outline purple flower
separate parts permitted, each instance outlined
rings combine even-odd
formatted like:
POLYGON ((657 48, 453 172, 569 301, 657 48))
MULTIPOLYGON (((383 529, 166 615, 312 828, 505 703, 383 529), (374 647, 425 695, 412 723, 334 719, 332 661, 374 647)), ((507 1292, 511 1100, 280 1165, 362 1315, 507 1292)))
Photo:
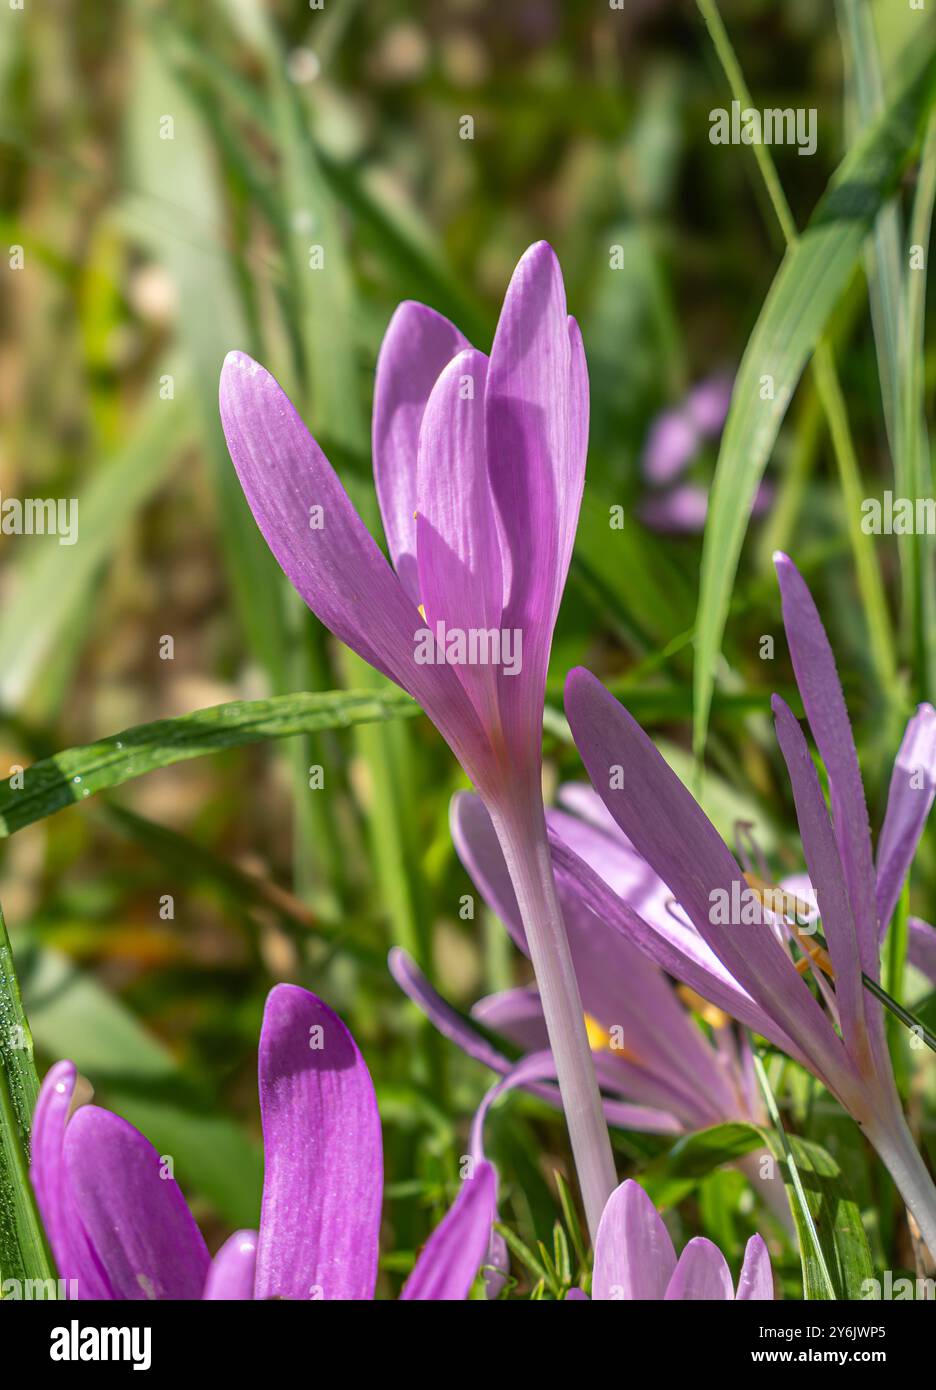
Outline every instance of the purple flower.
POLYGON ((704 1237, 690 1239, 678 1259, 668 1232, 650 1197, 637 1183, 629 1179, 614 1191, 602 1216, 595 1248, 591 1298, 600 1301, 646 1300, 773 1300, 773 1277, 766 1245, 757 1233, 748 1240, 736 1292, 728 1265, 720 1249, 704 1237))
MULTIPOLYGON (((716 374, 697 384, 676 407, 669 408, 656 417, 649 431, 642 459, 642 471, 652 490, 639 504, 638 514, 647 526, 659 532, 678 534, 698 533, 704 528, 708 506, 709 488, 696 482, 681 480, 705 442, 717 439, 725 422, 731 399, 732 379, 724 374, 716 374)), ((753 515, 761 515, 773 500, 773 488, 765 482, 758 487, 752 510, 753 515)))
MULTIPOLYGON (((737 1048, 723 1013, 710 1009, 717 1045, 713 1045, 693 1020, 666 976, 619 932, 604 925, 567 880, 560 884, 559 897, 588 1024, 588 1029, 609 1122, 646 1132, 681 1133, 728 1121, 762 1119, 747 1047, 737 1048)), ((547 812, 548 827, 649 918, 666 919, 670 892, 612 824, 610 831, 558 809, 547 812)), ((528 957, 529 949, 509 875, 489 816, 478 798, 461 792, 453 800, 451 818, 453 835, 460 857, 490 907, 499 916, 517 947, 528 957)), ((399 985, 445 1035, 473 1057, 505 1075, 513 1064, 441 998, 402 951, 391 952, 391 969, 399 985)), ((471 1013, 479 1022, 529 1053, 549 1049, 541 1001, 535 987, 518 987, 488 997, 476 1004, 471 1013)), ((589 786, 563 788, 562 799, 585 810, 593 797, 606 818, 607 813, 589 786)), ((528 1087, 554 1103, 559 1099, 554 1087, 528 1087)))
MULTIPOLYGON (((784 623, 805 712, 828 777, 831 819, 804 735, 788 706, 776 695, 773 702, 778 738, 791 781, 807 870, 820 907, 827 952, 799 929, 782 896, 767 901, 758 925, 722 915, 716 908, 752 891, 736 861, 708 818, 627 711, 585 670, 572 671, 567 683, 566 709, 575 740, 596 790, 636 850, 668 885, 682 912, 665 923, 646 919, 576 856, 556 843, 556 868, 575 881, 592 909, 615 924, 653 960, 809 1068, 853 1116, 882 1157, 932 1249, 936 1249, 936 1192, 907 1127, 894 1081, 880 1003, 863 987, 862 974, 878 980, 880 941, 909 866, 932 798, 933 765, 916 793, 904 777, 894 779, 875 872, 865 799, 853 736, 830 645, 807 586, 787 556, 777 556, 784 623), (813 995, 801 974, 811 970, 820 997, 813 995)), ((924 709, 907 735, 913 741, 932 716, 924 709)))
POLYGON ((313 612, 350 647, 412 694, 440 730, 480 792, 499 806, 538 786, 545 679, 552 634, 571 556, 583 484, 588 424, 587 371, 579 328, 567 314, 561 270, 552 249, 540 242, 523 255, 508 288, 490 356, 474 350, 452 324, 423 304, 403 302, 391 320, 378 359, 373 418, 373 455, 377 492, 394 570, 361 522, 330 464, 271 375, 243 353, 229 353, 222 372, 219 405, 228 447, 255 518, 282 568, 313 612), (492 650, 470 654, 467 633, 521 634, 519 671, 512 675, 492 650), (466 633, 464 654, 435 634, 440 623, 448 634, 466 633))
MULTIPOLYGON (((76 1281, 79 1299, 287 1299, 370 1300, 375 1293, 382 1194, 382 1149, 379 1114, 368 1069, 347 1027, 320 999, 300 987, 281 983, 268 995, 259 1044, 259 1088, 265 1152, 265 1173, 259 1231, 238 1230, 212 1259, 166 1159, 129 1122, 92 1104, 72 1112, 77 1078, 72 1062, 53 1065, 43 1082, 34 1117, 31 1180, 61 1278, 76 1281)), ((401 1295, 405 1299, 465 1299, 490 1246, 497 1183, 492 1167, 482 1158, 422 1253, 401 1295)))
POLYGON ((243 353, 228 354, 221 376, 220 407, 228 448, 255 518, 278 562, 310 608, 333 633, 414 697, 442 733, 491 812, 517 890, 541 992, 585 1203, 593 1231, 616 1179, 571 961, 551 874, 540 783, 544 691, 551 641, 574 542, 583 484, 588 430, 588 379, 581 334, 567 312, 561 269, 551 247, 539 242, 525 253, 510 280, 489 358, 472 348, 452 324, 422 304, 402 303, 392 318, 378 358, 373 420, 375 482, 394 569, 368 533, 326 458, 273 378, 243 353))

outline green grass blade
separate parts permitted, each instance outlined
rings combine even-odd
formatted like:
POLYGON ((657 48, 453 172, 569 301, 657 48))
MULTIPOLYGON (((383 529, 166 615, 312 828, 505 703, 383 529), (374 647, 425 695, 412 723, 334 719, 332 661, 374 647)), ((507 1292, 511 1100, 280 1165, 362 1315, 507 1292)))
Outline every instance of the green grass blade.
POLYGON ((236 701, 168 719, 134 727, 94 743, 66 750, 43 760, 0 784, 0 838, 71 805, 156 769, 232 747, 324 730, 416 715, 420 708, 403 692, 394 688, 386 691, 350 691, 301 693, 258 701, 236 701))
POLYGON ((32 1036, 23 1009, 6 926, 0 909, 0 1280, 47 1280, 56 1278, 48 1253, 28 1178, 29 1144, 32 1115, 38 1091, 38 1081, 33 1060, 32 1036))
POLYGON ((770 290, 742 360, 719 453, 703 547, 694 680, 694 746, 697 758, 703 754, 716 669, 733 585, 753 500, 794 390, 810 355, 816 348, 830 316, 851 275, 875 217, 892 190, 916 143, 919 127, 936 94, 936 54, 929 34, 926 42, 918 41, 902 67, 900 90, 879 120, 865 132, 841 163, 801 237, 789 247, 770 290))
POLYGON ((156 400, 133 441, 91 479, 83 496, 78 497, 77 516, 78 544, 62 546, 54 536, 39 538, 34 557, 21 574, 16 593, 0 614, 0 703, 9 707, 25 695, 43 662, 51 655, 74 613, 75 595, 87 591, 100 567, 123 540, 131 520, 164 481, 193 422, 187 399, 182 396, 172 401, 156 400))

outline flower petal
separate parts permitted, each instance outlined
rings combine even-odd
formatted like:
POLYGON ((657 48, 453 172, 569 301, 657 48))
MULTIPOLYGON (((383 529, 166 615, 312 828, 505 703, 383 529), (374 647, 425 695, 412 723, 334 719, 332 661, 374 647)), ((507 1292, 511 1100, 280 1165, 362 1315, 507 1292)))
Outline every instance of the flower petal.
POLYGON ((388 958, 388 966, 395 981, 411 1001, 415 1003, 440 1033, 451 1041, 469 1056, 498 1073, 503 1073, 511 1067, 510 1060, 485 1039, 461 1014, 445 1001, 431 985, 409 954, 401 948, 391 948, 388 958))
POLYGON ((427 401, 439 375, 452 358, 469 345, 455 325, 429 307, 411 300, 399 304, 386 330, 377 361, 373 411, 372 446, 376 489, 389 549, 400 583, 415 605, 421 602, 416 560, 417 460, 419 431, 427 401))
POLYGON ((908 874, 936 794, 936 709, 924 702, 909 721, 893 768, 885 816, 878 843, 876 864, 878 917, 882 939, 892 918, 903 884, 908 874))
POLYGON ((773 1279, 768 1251, 765 1242, 759 1234, 755 1234, 748 1240, 737 1289, 736 1297, 737 1301, 761 1301, 774 1299, 773 1279))
POLYGON ((471 1015, 485 1026, 501 1034, 525 1051, 541 1051, 549 1047, 548 1036, 539 993, 534 985, 501 991, 481 999, 471 1009, 471 1015))
POLYGON ((252 1230, 239 1230, 229 1237, 212 1260, 203 1295, 204 1301, 236 1301, 253 1300, 259 1234, 252 1230))
POLYGON ((496 1215, 496 1177, 492 1165, 484 1161, 475 1164, 471 1176, 463 1179, 461 1191, 446 1216, 430 1237, 400 1295, 403 1301, 453 1301, 467 1298, 475 1278, 488 1253, 493 1223, 496 1215))
POLYGON ((499 518, 505 586, 503 626, 523 633, 523 670, 520 678, 501 677, 501 712, 508 741, 535 739, 538 750, 544 685, 553 629, 570 561, 584 480, 588 411, 587 374, 579 327, 567 317, 564 286, 558 260, 548 244, 541 242, 529 248, 519 262, 508 288, 492 346, 487 378, 486 413, 488 467, 499 518))
MULTIPOLYGON (((638 852, 664 880, 698 932, 734 978, 796 1046, 834 1090, 852 1077, 840 1038, 792 964, 792 960, 770 930, 717 924, 712 917, 716 893, 730 904, 744 885, 743 875, 727 847, 703 811, 637 723, 593 675, 580 668, 571 672, 566 683, 566 711, 579 752, 595 787, 638 852), (626 777, 612 772, 626 768, 626 777)), ((699 991, 718 1004, 710 991, 699 991)))
POLYGON ((812 734, 828 775, 833 826, 854 916, 862 970, 876 981, 879 975, 878 925, 870 830, 863 786, 851 727, 831 647, 810 591, 792 561, 780 552, 774 557, 781 593, 783 620, 796 679, 812 734))
POLYGON ((304 601, 328 629, 371 664, 405 688, 427 712, 473 779, 482 774, 487 762, 487 744, 472 707, 454 672, 448 666, 416 662, 416 634, 423 624, 416 605, 406 593, 358 515, 327 459, 272 376, 243 353, 228 353, 222 372, 220 394, 221 417, 229 450, 254 516, 276 559, 304 601))
MULTIPOLYGON (((485 434, 485 387, 487 360, 481 352, 466 350, 453 359, 439 376, 426 407, 419 438, 417 545, 419 585, 427 625, 433 632, 440 621, 451 634, 485 633, 497 638, 496 649, 482 654, 490 659, 474 661, 469 650, 453 668, 487 729, 498 728, 498 673, 507 668, 501 630, 503 583, 497 526, 488 479, 485 434)), ((522 648, 512 655, 522 664, 522 648)))
POLYGON ((685 471, 697 451, 699 440, 696 424, 682 408, 670 408, 658 415, 651 426, 647 438, 642 460, 642 469, 645 477, 654 485, 663 485, 671 482, 685 471))
POLYGON ((936 984, 936 930, 929 924, 917 918, 911 917, 908 923, 909 930, 907 958, 912 965, 936 984))
POLYGON ((715 1301, 734 1300, 734 1290, 730 1271, 722 1252, 709 1240, 704 1237, 696 1237, 685 1246, 679 1259, 665 1294, 666 1301, 715 1301))
MULTIPOLYGON (((816 895, 830 956, 835 972, 835 997, 845 1042, 855 1055, 867 1047, 870 1008, 866 1011, 865 990, 862 982, 856 929, 834 835, 814 764, 800 726, 782 698, 774 694, 772 702, 778 740, 791 781, 801 839, 811 884, 816 895)), ((870 1007, 876 1009, 880 1025, 880 1005, 875 1004, 870 1007)))
POLYGON ((352 1036, 339 1017, 317 997, 296 985, 280 984, 267 998, 259 1047, 259 1083, 265 1154, 265 1172, 256 1279, 256 1298, 368 1300, 374 1297, 382 1191, 382 1149, 379 1116, 371 1077, 352 1036))
POLYGON ((65 1170, 77 1213, 117 1300, 200 1300, 211 1261, 205 1243, 176 1181, 167 1174, 165 1160, 141 1133, 120 1117, 91 1104, 78 1110, 67 1126, 64 1147, 65 1170))
POLYGON ((30 1177, 39 1210, 60 1277, 70 1283, 74 1281, 78 1299, 112 1299, 115 1295, 89 1244, 84 1229, 76 1212, 64 1165, 64 1142, 77 1080, 77 1073, 73 1063, 66 1060, 55 1064, 45 1076, 36 1103, 32 1124, 30 1177))
POLYGON ((593 1300, 662 1300, 676 1265, 675 1251, 663 1221, 647 1193, 634 1180, 627 1180, 614 1190, 605 1207, 596 1236, 592 1293, 593 1300))

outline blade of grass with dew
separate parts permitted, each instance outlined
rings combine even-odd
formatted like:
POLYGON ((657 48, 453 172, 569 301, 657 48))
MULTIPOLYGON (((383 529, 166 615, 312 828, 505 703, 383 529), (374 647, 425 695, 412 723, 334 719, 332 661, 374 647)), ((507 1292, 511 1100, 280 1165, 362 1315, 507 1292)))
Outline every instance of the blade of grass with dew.
MULTIPOLYGON (((697 625, 694 749, 699 760, 704 751, 714 679, 734 580, 753 499, 794 390, 809 357, 819 347, 826 324, 851 275, 875 216, 890 194, 917 141, 920 126, 936 95, 936 55, 929 30, 926 42, 917 42, 902 64, 900 87, 882 115, 860 138, 839 165, 801 237, 797 236, 766 145, 753 148, 789 245, 745 351, 737 377, 719 455, 704 538, 697 625)), ((849 535, 855 549, 874 658, 884 691, 890 688, 886 674, 894 668, 890 634, 875 557, 860 529, 860 516, 849 514, 849 535)), ((697 0, 733 85, 747 92, 713 0, 697 0)), ((850 495, 861 487, 849 472, 853 450, 836 459, 850 495)), ((835 409, 835 444, 848 438, 845 413, 835 409)), ((816 379, 822 395, 835 369, 828 359, 823 379, 816 379)))
POLYGON ((101 791, 113 788, 155 769, 232 747, 328 729, 346 728, 358 724, 418 715, 421 711, 406 693, 394 687, 386 690, 303 693, 257 701, 237 701, 132 728, 89 745, 69 749, 42 760, 0 784, 0 838, 101 791))
POLYGON ((32 1116, 38 1091, 38 1080, 34 1064, 32 1035, 23 1007, 7 929, 0 908, 0 1281, 55 1280, 54 1268, 45 1241, 28 1177, 29 1149, 32 1116))

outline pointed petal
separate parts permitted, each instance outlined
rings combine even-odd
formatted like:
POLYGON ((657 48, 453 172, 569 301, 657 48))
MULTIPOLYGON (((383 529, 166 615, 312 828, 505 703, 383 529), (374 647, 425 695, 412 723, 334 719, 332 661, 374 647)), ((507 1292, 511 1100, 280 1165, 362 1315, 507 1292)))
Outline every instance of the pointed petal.
MULTIPOLYGON (((510 1075, 515 1064, 478 1034, 463 1017, 436 992, 411 958, 399 947, 390 952, 389 965, 396 982, 442 1034, 468 1055, 502 1076, 510 1075)), ((603 1109, 608 1122, 618 1127, 646 1132, 669 1133, 679 1132, 681 1126, 672 1115, 652 1106, 626 1104, 616 1099, 604 1098, 603 1109)), ((596 1064, 602 1086, 613 1093, 628 1095, 634 1091, 629 1076, 623 1078, 618 1074, 620 1070, 609 1058, 597 1057, 596 1064)), ((550 1083, 555 1080, 555 1067, 551 1060, 545 1072, 550 1080, 548 1084, 532 1081, 524 1084, 526 1089, 552 1106, 560 1107, 561 1100, 557 1086, 550 1083)), ((544 1050, 548 1042, 543 1021, 538 1031, 531 1020, 526 1042, 517 1037, 518 1044, 544 1050)), ((538 997, 530 990, 531 998, 539 1009, 538 997)), ((497 1022, 489 1019, 488 1025, 498 1031, 497 1022)), ((521 995, 528 991, 517 990, 509 993, 521 995)), ((504 1037, 510 1037, 505 1028, 504 1037)))
MULTIPOLYGON (((674 1112, 682 1122, 693 1127, 735 1114, 735 1102, 723 1072, 705 1038, 682 1007, 662 974, 619 932, 611 928, 582 901, 568 877, 559 881, 559 895, 584 1008, 605 1030, 618 1029, 620 1044, 639 1066, 642 1077, 630 1066, 618 1089, 634 1100, 674 1112)), ((526 942, 506 864, 491 819, 479 798, 462 793, 454 797, 451 815, 453 835, 460 857, 488 903, 500 915, 514 940, 526 952, 526 942)), ((613 861, 619 887, 623 879, 653 897, 660 917, 669 916, 662 904, 669 891, 619 835, 617 845, 601 832, 561 813, 549 812, 548 823, 593 851, 603 865, 613 861)))
POLYGON ((206 1282, 203 1297, 204 1301, 236 1301, 253 1300, 257 1252, 259 1236, 255 1230, 238 1230, 224 1243, 213 1259, 206 1282))
POLYGON ((858 936, 861 967, 874 981, 879 976, 878 927, 870 829, 864 792, 853 735, 831 647, 809 589, 791 560, 779 552, 774 558, 781 592, 783 619, 796 679, 812 734, 828 775, 833 825, 858 936))
MULTIPOLYGON (((846 1046, 856 1055, 868 1046, 866 996, 862 981, 857 934, 834 835, 818 778, 805 738, 793 714, 782 698, 774 694, 772 702, 778 740, 791 781, 801 839, 811 884, 815 892, 821 915, 824 933, 835 972, 835 996, 846 1046)), ((868 1010, 875 1009, 880 1016, 880 1005, 873 1003, 868 1010)))
POLYGON ((405 1301, 449 1301, 466 1299, 476 1276, 488 1253, 492 1227, 496 1214, 496 1178, 492 1166, 485 1161, 474 1165, 472 1176, 465 1178, 455 1203, 427 1242, 400 1296, 405 1301))
POLYGON ((176 1181, 167 1175, 164 1160, 144 1137, 122 1118, 91 1104, 78 1110, 67 1126, 64 1148, 65 1171, 78 1214, 117 1300, 200 1300, 210 1263, 207 1248, 176 1181))
POLYGON ((411 956, 401 948, 393 948, 388 955, 388 965, 393 978, 406 995, 429 1019, 438 1031, 468 1055, 496 1072, 502 1073, 509 1069, 511 1064, 508 1058, 489 1043, 433 988, 411 956))
POLYGON ((878 842, 876 867, 878 915, 882 940, 890 922, 932 806, 936 789, 936 709, 924 702, 909 721, 893 768, 884 822, 878 842))
POLYGON ((372 443, 376 489, 389 549, 402 586, 414 604, 421 603, 416 561, 417 457, 419 431, 427 401, 439 375, 453 357, 470 345, 456 327, 440 314, 420 303, 406 300, 397 307, 386 330, 377 361, 373 413, 372 443))
POLYGON ((549 1047, 548 1036, 539 993, 534 985, 505 990, 481 999, 471 1009, 471 1015, 485 1026, 501 1034, 525 1051, 541 1051, 549 1047))
MULTIPOLYGON (((488 479, 485 437, 485 387, 487 360, 481 352, 466 350, 453 359, 440 376, 427 403, 419 438, 417 546, 419 585, 427 626, 434 631, 438 622, 455 633, 484 632, 497 636, 497 649, 484 653, 491 659, 473 663, 469 654, 453 668, 487 729, 498 728, 498 672, 507 668, 505 660, 495 665, 493 658, 507 655, 500 649, 503 582, 497 526, 488 479)), ((515 655, 522 665, 522 649, 515 655)))
POLYGON ((505 582, 504 627, 523 631, 523 675, 501 679, 501 709, 508 740, 536 738, 538 748, 544 686, 553 629, 569 565, 583 487, 588 419, 587 370, 578 326, 567 317, 564 286, 558 261, 552 249, 543 241, 529 248, 518 264, 507 291, 491 351, 486 396, 488 467, 500 524, 505 582))
POLYGON ((221 415, 228 448, 255 519, 278 562, 306 604, 331 631, 378 670, 398 682, 422 705, 473 779, 484 772, 487 745, 471 705, 454 672, 447 666, 417 662, 417 635, 423 620, 359 517, 330 464, 273 377, 244 353, 229 353, 222 369, 220 396, 221 415))
POLYGON ((772 932, 741 925, 720 925, 713 921, 713 905, 721 899, 730 904, 744 887, 744 877, 716 829, 637 723, 591 674, 580 668, 571 672, 566 683, 566 711, 579 752, 595 787, 639 853, 666 882, 693 925, 734 978, 799 1049, 831 1087, 848 1080, 850 1072, 840 1038, 772 932))
POLYGON ((695 1237, 684 1247, 665 1295, 666 1301, 715 1301, 734 1300, 734 1290, 730 1271, 722 1253, 712 1242, 703 1237, 695 1237))
POLYGON ((75 1281, 78 1299, 112 1299, 115 1295, 88 1242, 84 1229, 76 1212, 64 1165, 64 1141, 74 1097, 77 1075, 74 1064, 67 1060, 56 1063, 44 1078, 36 1104, 32 1124, 30 1177, 39 1210, 60 1277, 68 1282, 75 1281))
POLYGON ((754 1234, 747 1243, 744 1259, 739 1279, 736 1297, 737 1301, 761 1301, 774 1299, 773 1279, 768 1251, 765 1242, 759 1234, 754 1234))
POLYGON ((259 1049, 259 1082, 265 1153, 265 1172, 256 1279, 256 1298, 370 1300, 375 1288, 382 1191, 382 1149, 379 1116, 370 1074, 350 1033, 338 1016, 314 995, 296 985, 277 985, 267 998, 259 1049))
POLYGON ((668 973, 735 1018, 773 1042, 798 1060, 804 1060, 799 1049, 768 1014, 738 983, 691 924, 683 923, 674 917, 671 928, 647 922, 557 836, 551 834, 550 841, 558 886, 568 884, 606 925, 621 933, 650 959, 668 973))
POLYGON ((507 867, 493 823, 480 797, 464 792, 457 792, 450 803, 450 824, 453 840, 460 860, 492 911, 498 916, 519 949, 529 957, 529 952, 518 905, 507 867))
POLYGON ((912 965, 936 984, 936 929, 920 919, 911 917, 908 924, 909 934, 907 958, 912 965))
POLYGON ((592 1295, 593 1300, 662 1300, 676 1265, 675 1251, 663 1221, 650 1198, 637 1182, 627 1180, 614 1190, 604 1209, 596 1238, 592 1295))

